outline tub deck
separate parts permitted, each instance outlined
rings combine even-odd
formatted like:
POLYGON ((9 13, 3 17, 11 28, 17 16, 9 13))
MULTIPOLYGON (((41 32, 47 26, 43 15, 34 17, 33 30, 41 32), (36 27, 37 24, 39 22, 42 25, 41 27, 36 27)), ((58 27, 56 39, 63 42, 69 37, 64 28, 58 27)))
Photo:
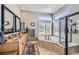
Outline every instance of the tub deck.
MULTIPOLYGON (((49 40, 47 40, 43 37, 39 37, 38 44, 39 46, 43 48, 48 49, 57 53, 61 55, 64 55, 65 53, 65 46, 59 43, 58 38, 57 37, 53 37, 53 39, 49 40), (56 39, 56 40, 55 41, 55 39, 56 39)), ((77 44, 73 42, 69 43, 68 44, 68 54, 70 54, 79 53, 79 44, 77 44)))

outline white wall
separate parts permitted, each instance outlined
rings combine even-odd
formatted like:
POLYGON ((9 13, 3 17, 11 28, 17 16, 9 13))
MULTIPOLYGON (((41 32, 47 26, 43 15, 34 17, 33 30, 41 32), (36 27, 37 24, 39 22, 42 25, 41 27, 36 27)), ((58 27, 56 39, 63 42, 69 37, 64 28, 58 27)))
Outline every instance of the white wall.
POLYGON ((77 12, 79 12, 79 4, 70 4, 66 7, 69 8, 70 14, 77 12))
POLYGON ((67 10, 69 15, 70 14, 71 14, 79 11, 79 4, 68 4, 66 5, 60 9, 56 12, 54 14, 55 17, 60 15, 66 12, 67 10))
POLYGON ((37 15, 33 13, 29 12, 21 12, 21 19, 24 20, 22 21, 26 23, 29 28, 36 29, 36 28, 37 24, 36 26, 37 20, 37 15), (35 23, 35 26, 30 26, 30 23, 33 22, 35 23))
POLYGON ((5 6, 6 6, 13 12, 18 16, 20 17, 20 11, 16 4, 5 4, 5 6))

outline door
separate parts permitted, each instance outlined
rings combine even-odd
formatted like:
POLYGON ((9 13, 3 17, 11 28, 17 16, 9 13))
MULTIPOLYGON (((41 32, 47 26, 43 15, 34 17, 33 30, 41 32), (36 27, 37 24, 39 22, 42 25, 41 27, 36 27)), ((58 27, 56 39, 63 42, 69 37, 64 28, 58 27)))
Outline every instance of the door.
POLYGON ((68 43, 68 54, 79 54, 79 15, 78 14, 73 16, 68 17, 68 40, 70 40, 68 43))

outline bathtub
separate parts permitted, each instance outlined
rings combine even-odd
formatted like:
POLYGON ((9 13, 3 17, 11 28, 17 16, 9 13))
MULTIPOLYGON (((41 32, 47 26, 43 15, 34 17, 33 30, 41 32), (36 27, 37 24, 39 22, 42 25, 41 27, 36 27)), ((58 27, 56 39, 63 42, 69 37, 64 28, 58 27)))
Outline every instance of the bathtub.
MULTIPOLYGON (((64 54, 65 52, 65 44, 63 45, 59 43, 59 37, 54 36, 50 36, 51 40, 47 40, 46 41, 45 36, 40 36, 38 37, 39 39, 39 46, 43 47, 44 48, 52 50, 60 54, 64 54)), ((79 53, 79 44, 78 44, 74 42, 70 42, 72 43, 68 43, 68 48, 69 54, 78 53, 79 53)))
POLYGON ((58 43, 59 42, 59 38, 54 36, 50 36, 50 39, 52 40, 46 40, 45 37, 46 36, 40 36, 38 37, 40 41, 41 40, 50 42, 58 43))
MULTIPOLYGON (((39 40, 47 41, 47 42, 56 43, 60 45, 65 48, 65 43, 63 43, 63 45, 59 43, 59 37, 54 36, 50 36, 50 39, 52 40, 46 40, 45 37, 46 36, 39 36, 39 38, 38 36, 39 40)), ((78 43, 73 42, 69 42, 68 45, 68 47, 76 46, 79 45, 78 43)))

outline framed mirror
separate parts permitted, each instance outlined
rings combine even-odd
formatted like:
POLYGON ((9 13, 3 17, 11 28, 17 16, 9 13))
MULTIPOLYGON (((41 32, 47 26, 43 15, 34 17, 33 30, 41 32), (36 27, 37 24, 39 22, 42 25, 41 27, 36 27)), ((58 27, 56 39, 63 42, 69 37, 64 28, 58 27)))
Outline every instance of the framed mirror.
POLYGON ((21 22, 21 30, 24 31, 25 29, 25 23, 23 22, 21 22))
POLYGON ((16 32, 21 30, 21 19, 20 18, 16 16, 16 22, 15 20, 16 24, 15 26, 16 28, 15 32, 16 30, 16 32))
POLYGON ((3 28, 4 34, 10 33, 14 33, 14 32, 22 30, 21 29, 21 19, 14 13, 4 5, 2 6, 4 6, 3 11, 4 9, 3 14, 3 25, 4 23, 3 28))
POLYGON ((25 23, 23 21, 23 29, 25 32, 25 23))
POLYGON ((11 33, 15 32, 14 31, 14 16, 13 12, 6 7, 5 5, 4 8, 4 34, 11 33))

